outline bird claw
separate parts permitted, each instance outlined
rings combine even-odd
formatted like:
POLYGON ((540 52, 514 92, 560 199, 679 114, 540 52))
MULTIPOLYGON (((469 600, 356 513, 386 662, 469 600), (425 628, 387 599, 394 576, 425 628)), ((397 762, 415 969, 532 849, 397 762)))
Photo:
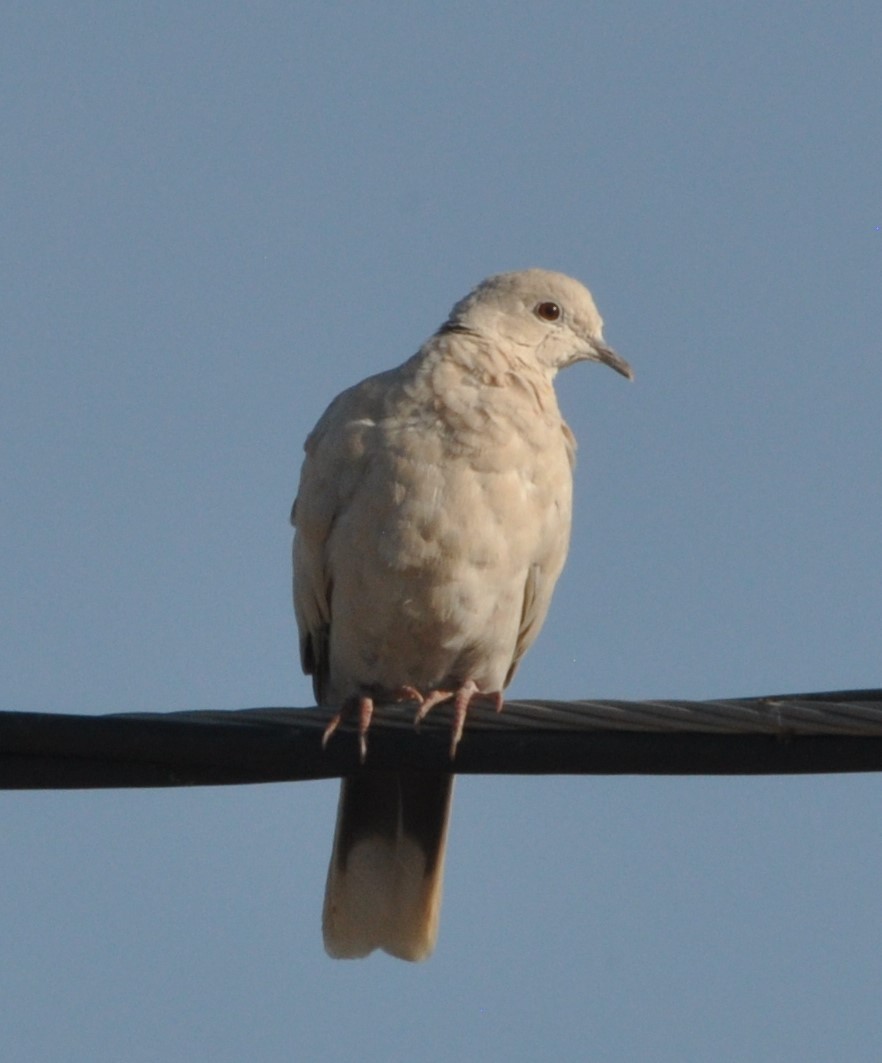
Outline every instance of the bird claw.
POLYGON ((424 697, 413 688, 407 688, 421 701, 413 723, 418 727, 431 709, 437 705, 453 699, 454 709, 451 733, 450 758, 454 759, 458 745, 461 740, 469 707, 474 699, 488 701, 495 706, 497 712, 501 711, 503 704, 503 696, 501 691, 486 693, 481 692, 474 680, 468 679, 456 691, 434 690, 424 697))
POLYGON ((367 747, 366 737, 372 717, 374 708, 373 700, 366 696, 346 698, 339 711, 332 718, 325 729, 322 736, 322 749, 326 748, 330 739, 343 721, 357 712, 358 728, 359 762, 363 765, 366 761, 367 747))
MULTIPOLYGON (((424 696, 415 686, 403 685, 396 693, 397 700, 413 700, 420 703, 413 722, 416 728, 436 705, 453 700, 453 718, 451 732, 450 755, 452 761, 455 757, 457 748, 462 737, 469 708, 474 700, 489 702, 499 713, 503 706, 503 695, 501 691, 482 693, 474 681, 469 679, 454 691, 435 690, 424 696)), ((367 747, 367 736, 374 710, 374 702, 372 698, 363 695, 347 698, 325 728, 322 737, 322 749, 326 748, 331 738, 343 722, 357 714, 358 729, 359 763, 366 763, 367 747)))

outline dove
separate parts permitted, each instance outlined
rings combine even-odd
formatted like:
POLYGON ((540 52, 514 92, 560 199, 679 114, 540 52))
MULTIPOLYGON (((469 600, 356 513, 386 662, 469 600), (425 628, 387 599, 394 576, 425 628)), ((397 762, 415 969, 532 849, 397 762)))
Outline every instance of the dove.
POLYGON ((357 959, 379 949, 404 960, 421 961, 432 953, 437 937, 456 751, 472 701, 488 700, 499 708, 519 662, 541 628, 569 548, 575 439, 560 412, 554 388, 557 371, 581 361, 599 362, 632 379, 630 365, 603 342, 602 319, 584 285, 562 273, 530 269, 490 276, 453 307, 449 318, 407 362, 352 386, 333 400, 308 437, 293 514, 294 603, 304 671, 312 677, 317 703, 336 709, 324 739, 350 714, 357 718, 362 767, 342 781, 323 912, 323 944, 331 957, 357 959), (451 773, 371 772, 367 738, 374 701, 416 699, 418 721, 438 703, 452 699, 451 773))

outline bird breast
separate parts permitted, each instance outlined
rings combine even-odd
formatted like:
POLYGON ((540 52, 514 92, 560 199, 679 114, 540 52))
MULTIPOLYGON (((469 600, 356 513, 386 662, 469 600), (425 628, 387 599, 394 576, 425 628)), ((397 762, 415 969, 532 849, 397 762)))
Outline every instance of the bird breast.
POLYGON ((392 690, 406 684, 428 689, 473 679, 485 690, 501 690, 513 663, 524 619, 525 590, 529 584, 539 628, 566 553, 570 527, 572 438, 560 416, 551 386, 507 380, 492 384, 443 366, 435 372, 430 401, 410 402, 405 388, 397 405, 375 421, 361 420, 350 441, 363 456, 362 474, 349 504, 339 514, 329 539, 327 561, 331 585, 331 685, 339 698, 366 687, 392 690), (525 389, 535 400, 524 402, 525 389))

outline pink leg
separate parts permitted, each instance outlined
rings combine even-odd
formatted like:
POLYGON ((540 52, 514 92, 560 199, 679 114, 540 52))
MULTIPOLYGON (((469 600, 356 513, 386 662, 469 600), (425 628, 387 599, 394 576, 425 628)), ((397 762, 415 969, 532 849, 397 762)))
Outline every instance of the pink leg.
MULTIPOLYGON (((467 679, 456 691, 434 690, 424 696, 418 689, 409 685, 402 686, 396 693, 398 698, 419 701, 419 706, 414 722, 417 727, 434 706, 453 699, 454 707, 450 749, 450 758, 454 759, 458 745, 462 737, 469 707, 474 700, 489 702, 499 713, 503 706, 503 695, 501 691, 482 693, 473 679, 467 679)), ((322 735, 322 749, 326 748, 330 739, 344 721, 357 713, 360 763, 365 764, 367 749, 367 736, 374 710, 374 700, 367 696, 353 696, 345 700, 340 709, 329 722, 322 735)))
POLYGON ((420 694, 419 697, 420 705, 414 720, 415 725, 419 725, 431 709, 437 705, 449 700, 454 697, 455 691, 435 690, 424 696, 420 694))
POLYGON ((454 715, 451 736, 450 755, 453 759, 462 734, 469 706, 474 695, 479 693, 478 687, 473 680, 467 680, 457 691, 454 698, 454 715))
POLYGON ((372 717, 374 708, 373 700, 366 696, 348 698, 343 704, 339 712, 335 714, 323 732, 322 741, 322 749, 326 748, 328 742, 344 720, 357 710, 358 716, 359 762, 365 764, 367 748, 366 738, 372 717))
POLYGON ((473 700, 488 701, 494 706, 497 712, 501 711, 503 704, 503 696, 501 691, 482 693, 473 679, 468 679, 455 691, 436 690, 423 697, 414 721, 417 726, 433 707, 453 698, 454 704, 454 714, 451 735, 450 755, 453 760, 462 735, 469 707, 473 700))

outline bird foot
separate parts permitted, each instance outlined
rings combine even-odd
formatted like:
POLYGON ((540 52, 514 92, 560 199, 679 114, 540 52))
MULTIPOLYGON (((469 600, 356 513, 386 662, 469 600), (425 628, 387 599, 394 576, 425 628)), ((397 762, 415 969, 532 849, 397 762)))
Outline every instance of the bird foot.
POLYGON ((359 759, 360 763, 364 764, 366 759, 367 745, 366 738, 374 710, 374 703, 372 698, 365 696, 352 696, 344 701, 340 709, 333 717, 323 732, 321 748, 325 749, 330 739, 343 721, 357 714, 358 727, 359 759))
POLYGON ((450 756, 453 760, 462 735, 469 707, 476 700, 490 703, 498 713, 503 708, 503 695, 501 691, 491 692, 481 692, 476 683, 469 678, 456 691, 434 690, 423 696, 417 689, 410 687, 406 688, 409 696, 420 702, 414 722, 417 727, 435 705, 454 699, 454 713, 451 733, 450 756))
MULTIPOLYGON (((458 745, 461 740, 469 708, 474 701, 489 703, 498 712, 503 708, 503 695, 501 691, 491 692, 481 692, 474 680, 468 680, 455 690, 434 690, 425 695, 413 686, 404 685, 396 691, 396 700, 413 700, 420 704, 413 722, 417 727, 435 706, 453 699, 454 711, 451 733, 450 756, 454 760, 458 745)), ((370 697, 363 695, 347 698, 325 728, 322 737, 322 749, 326 748, 328 743, 341 724, 355 717, 358 726, 359 762, 365 764, 367 751, 367 736, 374 710, 374 700, 370 697)))

